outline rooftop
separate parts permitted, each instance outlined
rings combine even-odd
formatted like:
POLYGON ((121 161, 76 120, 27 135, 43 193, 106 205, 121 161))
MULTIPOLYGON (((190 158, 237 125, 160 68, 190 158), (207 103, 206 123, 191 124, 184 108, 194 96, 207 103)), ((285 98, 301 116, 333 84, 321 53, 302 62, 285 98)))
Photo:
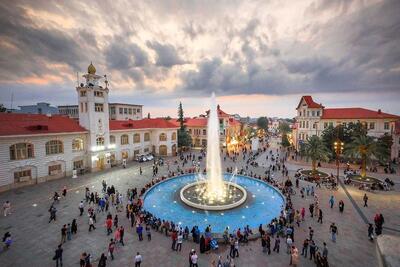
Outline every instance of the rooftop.
POLYGON ((109 124, 110 130, 111 131, 119 130, 140 129, 150 129, 167 128, 174 129, 179 127, 172 121, 174 120, 168 120, 161 118, 157 118, 151 119, 145 118, 147 119, 137 120, 110 120, 109 124))
POLYGON ((330 108, 328 109, 323 109, 323 111, 321 119, 400 119, 400 117, 396 115, 385 113, 380 110, 376 111, 362 108, 330 108))

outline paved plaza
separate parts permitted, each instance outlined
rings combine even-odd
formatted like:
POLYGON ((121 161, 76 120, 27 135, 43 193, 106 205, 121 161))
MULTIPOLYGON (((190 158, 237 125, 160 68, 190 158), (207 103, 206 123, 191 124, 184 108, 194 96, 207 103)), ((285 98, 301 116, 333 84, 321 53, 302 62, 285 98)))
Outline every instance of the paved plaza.
MULTIPOLYGON (((0 252, 0 266, 55 266, 53 259, 55 249, 60 242, 62 226, 76 218, 78 223, 78 234, 63 245, 64 252, 63 256, 64 266, 79 266, 79 258, 82 252, 91 253, 95 267, 101 253, 106 253, 110 236, 108 238, 104 226, 105 214, 97 214, 96 230, 88 232, 88 215, 79 217, 78 203, 84 199, 84 187, 89 187, 91 191, 101 192, 101 181, 105 179, 108 185, 112 185, 125 196, 128 188, 136 187, 140 190, 152 177, 152 163, 139 163, 133 162, 125 169, 118 167, 103 172, 87 174, 76 179, 66 178, 6 192, 0 194, 1 204, 10 199, 13 213, 9 216, 0 218, 0 233, 11 231, 14 242, 9 250, 0 252), (65 184, 69 189, 66 198, 62 198, 57 206, 57 221, 48 223, 49 215, 48 210, 51 203, 51 198, 55 191, 60 192, 65 184), (139 165, 144 173, 139 176, 139 165)), ((350 186, 340 187, 338 191, 330 191, 324 188, 316 189, 324 215, 323 224, 317 223, 317 218, 309 218, 308 207, 314 197, 308 196, 302 199, 299 192, 292 198, 296 209, 306 208, 306 219, 300 227, 295 226, 294 244, 301 250, 303 240, 307 237, 309 225, 315 229, 315 240, 320 249, 324 240, 327 244, 329 252, 328 258, 330 266, 378 266, 375 243, 368 241, 366 220, 373 221, 374 213, 381 213, 385 216, 384 233, 400 235, 400 215, 398 211, 400 204, 399 184, 400 180, 398 176, 391 175, 390 178, 396 181, 395 191, 369 193, 369 208, 362 208, 362 197, 364 192, 350 186), (336 244, 330 240, 329 227, 333 221, 338 225, 338 235, 336 244), (330 209, 328 199, 332 194, 336 201, 333 209, 330 209), (344 200, 344 212, 340 214, 337 204, 340 200, 344 200)), ((170 238, 153 231, 152 240, 139 242, 135 230, 130 225, 124 211, 118 213, 121 225, 125 226, 125 247, 119 246, 115 253, 115 261, 107 260, 107 266, 134 266, 134 257, 139 251, 143 258, 142 266, 188 266, 188 256, 191 248, 195 248, 199 252, 199 246, 191 241, 184 241, 181 253, 172 251, 170 238)), ((260 239, 239 247, 240 258, 235 258, 235 266, 289 266, 290 257, 286 252, 286 247, 282 238, 280 254, 273 252, 269 255, 262 252, 260 239)), ((228 246, 220 245, 219 250, 199 255, 199 266, 209 266, 220 254, 224 259, 229 252, 228 246)), ((248 170, 263 175, 267 166, 271 164, 263 152, 258 158, 259 167, 255 168, 250 166, 248 170)), ((287 165, 289 172, 289 177, 293 177, 295 171, 303 165, 290 161, 287 165)), ((245 164, 240 160, 235 163, 228 159, 223 163, 224 168, 237 165, 239 169, 245 164)), ((300 266, 316 266, 313 262, 300 256, 300 266)), ((159 176, 168 173, 167 166, 159 167, 159 176)), ((280 181, 284 179, 279 172, 275 172, 273 178, 280 181)), ((276 141, 272 141, 272 149, 276 153, 276 141)), ((328 173, 335 172, 331 169, 320 168, 328 173)), ((111 213, 116 215, 116 210, 111 207, 111 213)), ((388 177, 382 174, 373 174, 379 177, 388 177)), ((167 161, 174 162, 175 158, 168 158, 167 161)), ((307 183, 300 180, 300 187, 307 183)), ((177 168, 174 164, 171 169, 177 168)))

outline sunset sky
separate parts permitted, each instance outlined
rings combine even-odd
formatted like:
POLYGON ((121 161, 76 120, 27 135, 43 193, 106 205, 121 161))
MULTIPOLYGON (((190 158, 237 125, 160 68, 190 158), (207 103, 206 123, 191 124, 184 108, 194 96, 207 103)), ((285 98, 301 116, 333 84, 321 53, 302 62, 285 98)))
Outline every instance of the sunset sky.
POLYGON ((195 116, 207 109, 207 98, 213 91, 217 94, 219 103, 226 112, 255 117, 261 115, 287 117, 295 117, 295 108, 302 94, 312 94, 315 101, 329 107, 366 107, 400 115, 400 1, 354 0, 238 1, 195 1, 191 0, 173 1, 162 0, 156 1, 44 1, 1 0, 0 5, 0 102, 9 108, 12 93, 14 97, 14 106, 46 102, 56 105, 77 103, 76 77, 85 73, 91 60, 100 74, 107 74, 110 82, 110 102, 144 104, 144 113, 150 112, 154 116, 175 116, 179 100, 183 103, 186 115, 195 116))

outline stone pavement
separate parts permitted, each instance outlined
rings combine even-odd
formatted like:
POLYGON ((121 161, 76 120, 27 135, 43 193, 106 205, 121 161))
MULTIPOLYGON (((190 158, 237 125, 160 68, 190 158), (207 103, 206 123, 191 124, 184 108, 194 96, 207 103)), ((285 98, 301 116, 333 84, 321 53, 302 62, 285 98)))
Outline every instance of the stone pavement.
MULTIPOLYGON (((110 186, 112 184, 125 196, 127 188, 136 187, 140 188, 152 178, 151 163, 132 163, 125 169, 116 167, 101 173, 91 173, 75 179, 67 178, 6 192, 0 194, 0 203, 10 199, 13 213, 9 216, 0 218, 0 234, 10 230, 15 241, 9 250, 0 253, 0 267, 15 266, 56 266, 52 258, 61 236, 60 230, 63 225, 71 222, 73 218, 77 218, 79 233, 63 245, 64 252, 63 256, 64 266, 79 266, 79 256, 84 250, 92 255, 96 260, 102 252, 106 252, 110 236, 107 237, 104 226, 105 215, 97 214, 96 230, 88 232, 88 215, 79 217, 78 204, 84 197, 84 190, 86 186, 95 191, 101 192, 101 182, 104 178, 110 186), (54 190, 59 192, 65 184, 69 189, 68 195, 57 204, 57 222, 48 223, 48 210, 54 190), (141 176, 137 173, 140 165, 145 173, 141 176)), ((308 215, 308 205, 314 200, 309 196, 301 200, 299 192, 293 198, 295 209, 306 208, 306 220, 299 228, 295 225, 295 244, 301 252, 301 245, 308 233, 308 226, 315 228, 315 240, 321 248, 324 241, 328 243, 330 266, 374 266, 378 264, 374 243, 367 241, 367 227, 350 202, 342 188, 332 192, 323 188, 315 190, 320 200, 321 207, 324 212, 324 224, 319 224, 308 215), (329 227, 331 222, 337 222, 339 233, 337 243, 330 242, 329 227), (344 214, 340 214, 336 204, 341 198, 345 204, 344 214), (329 209, 328 200, 332 193, 336 200, 334 209, 329 209)), ((117 249, 114 261, 109 260, 106 266, 134 266, 133 259, 138 250, 143 257, 142 266, 188 266, 188 255, 191 248, 199 249, 197 245, 189 241, 184 242, 182 252, 173 252, 170 248, 170 239, 153 231, 152 240, 139 242, 123 211, 119 213, 120 224, 125 226, 125 246, 117 249)), ((262 254, 260 239, 239 248, 240 256, 235 262, 236 266, 288 266, 290 257, 285 252, 284 240, 281 239, 281 253, 268 255, 262 254)), ((363 210, 368 218, 378 210, 382 210, 388 226, 398 229, 398 213, 394 212, 398 206, 399 192, 370 194, 370 208, 363 210)), ((221 245, 218 251, 199 255, 199 266, 210 266, 211 261, 220 255, 225 258, 230 249, 221 245)), ((262 175, 271 162, 265 160, 265 153, 256 160, 263 166, 248 169, 262 175)), ((244 164, 240 157, 239 161, 235 163, 228 159, 223 163, 224 168, 237 165, 239 170, 244 164)), ((299 266, 316 266, 312 262, 301 257, 299 266)), ((298 165, 289 162, 289 176, 292 177, 298 165)), ((359 203, 357 189, 349 188, 352 197, 359 203)), ((159 176, 167 172, 167 166, 160 168, 159 176)), ((277 171, 273 178, 284 180, 277 171)), ((275 140, 273 144, 274 153, 277 145, 275 140)), ((111 211, 114 216, 116 212, 112 207, 111 211)), ((300 187, 307 182, 301 181, 300 187)))

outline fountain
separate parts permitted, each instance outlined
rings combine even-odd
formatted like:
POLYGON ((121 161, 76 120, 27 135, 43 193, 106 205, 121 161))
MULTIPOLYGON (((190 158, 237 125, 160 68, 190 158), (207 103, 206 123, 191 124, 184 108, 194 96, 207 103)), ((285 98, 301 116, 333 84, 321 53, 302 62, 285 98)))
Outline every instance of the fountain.
POLYGON ((165 220, 173 221, 182 227, 188 226, 190 228, 196 225, 201 229, 205 225, 212 225, 214 233, 222 233, 227 226, 234 230, 247 225, 252 229, 278 216, 285 201, 283 196, 276 188, 261 180, 242 175, 222 173, 219 137, 219 121, 214 93, 211 99, 211 105, 208 122, 207 151, 206 162, 207 176, 195 173, 190 173, 170 178, 160 182, 151 187, 143 196, 143 208, 158 218, 165 220))
POLYGON ((220 146, 219 140, 220 136, 219 128, 219 120, 217 110, 217 106, 214 92, 211 98, 211 107, 209 113, 207 132, 207 159, 206 163, 207 175, 207 179, 195 182, 187 185, 182 188, 180 192, 180 199, 186 204, 192 207, 205 210, 222 210, 231 209, 244 203, 247 198, 247 191, 242 187, 232 182, 223 180, 221 165, 220 146))

